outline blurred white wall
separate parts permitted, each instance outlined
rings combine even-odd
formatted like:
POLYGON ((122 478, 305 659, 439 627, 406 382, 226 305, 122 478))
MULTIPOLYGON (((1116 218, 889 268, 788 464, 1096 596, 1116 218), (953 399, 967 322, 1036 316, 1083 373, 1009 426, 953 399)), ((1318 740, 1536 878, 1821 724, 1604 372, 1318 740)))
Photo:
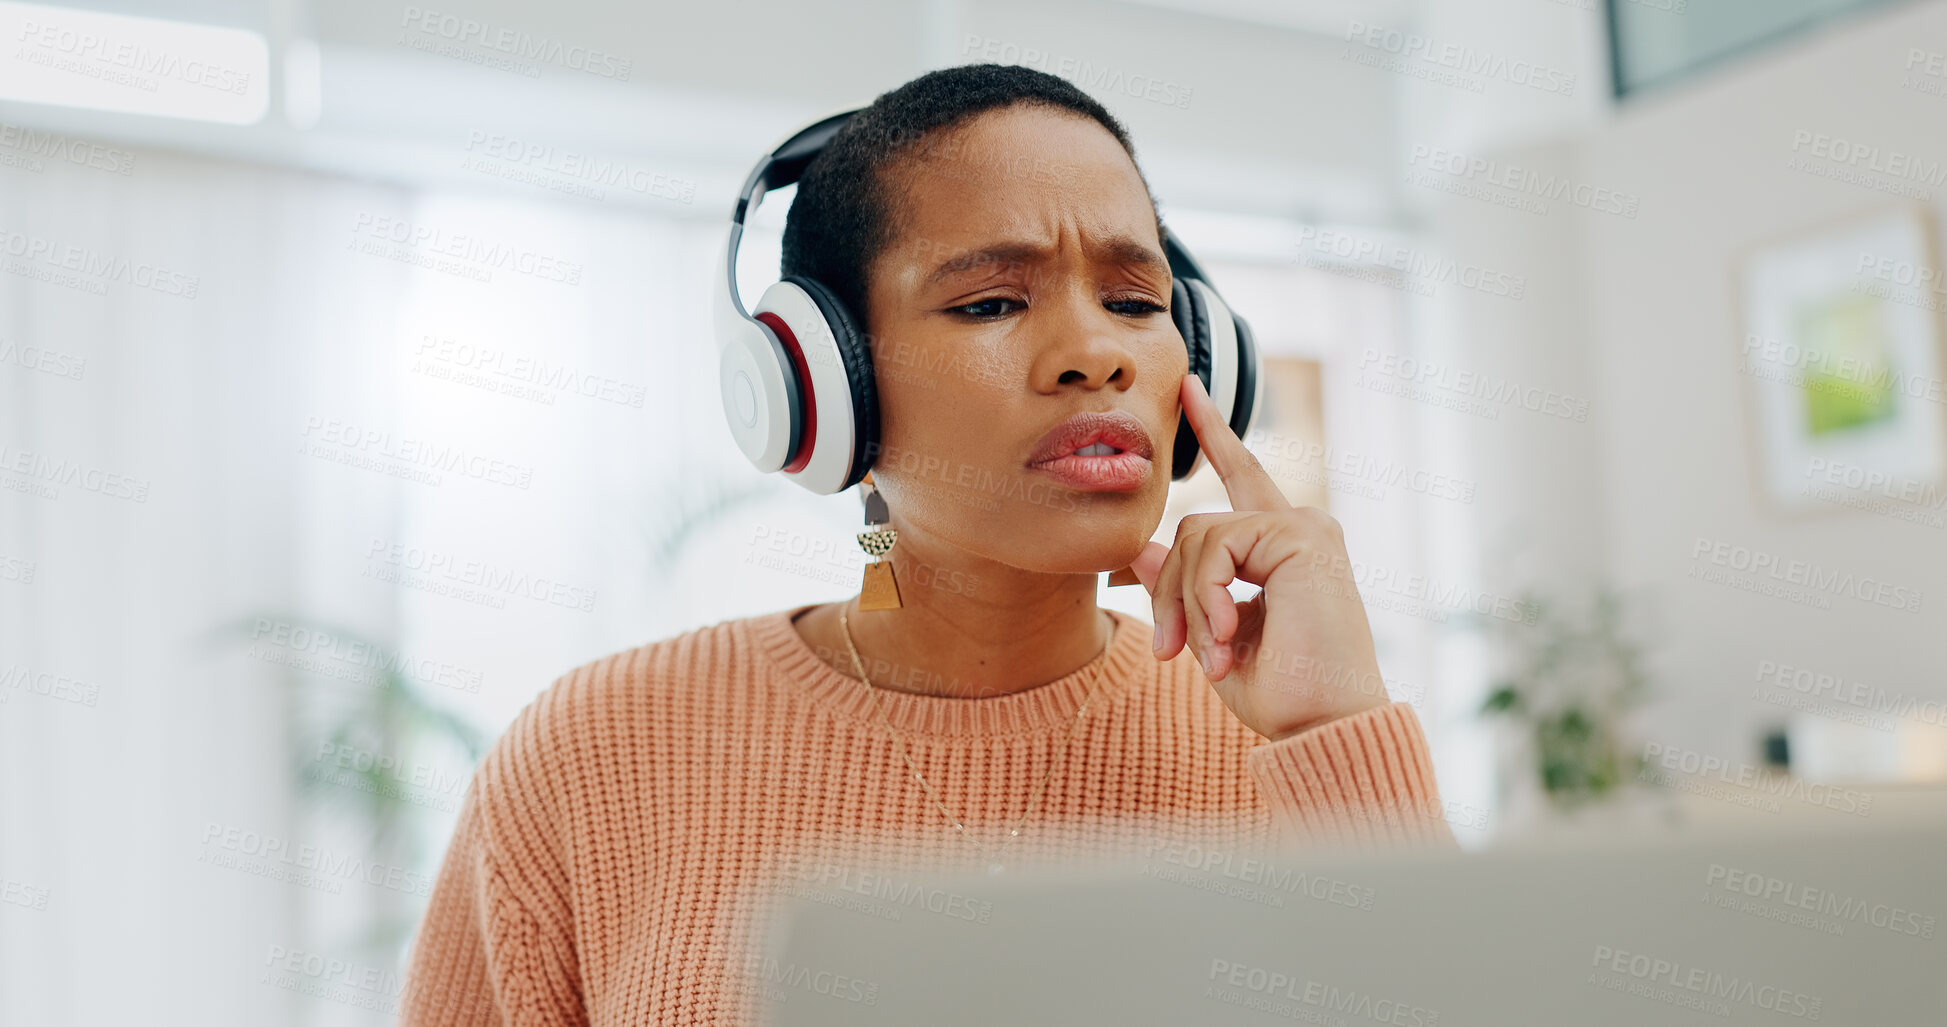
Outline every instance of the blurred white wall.
MULTIPOLYGON (((1824 165, 1794 140, 1800 131, 1838 135, 1935 164, 1947 160, 1947 98, 1907 87, 1911 52, 1947 49, 1947 4, 1904 6, 1758 57, 1666 95, 1649 95, 1579 145, 1572 157, 1577 173, 1642 195, 1641 215, 1634 219, 1594 216, 1579 219, 1586 334, 1603 425, 1600 468, 1609 504, 1608 560, 1619 576, 1662 594, 1670 646, 1666 668, 1674 694, 1656 719, 1669 742, 1750 760, 1758 727, 1782 721, 1784 711, 1749 699, 1761 661, 1800 667, 1923 700, 1947 701, 1947 531, 1928 524, 1841 508, 1802 514, 1781 513, 1763 501, 1752 470, 1759 444, 1743 356, 1735 263, 1753 247, 1897 204, 1897 196, 1787 167, 1795 157, 1824 165), (1917 615, 1843 597, 1822 610, 1687 579, 1699 537, 1818 563, 1831 570, 1921 590, 1925 597, 1917 615)), ((1942 189, 1914 183, 1932 194, 1928 216, 1939 239, 1942 189)))

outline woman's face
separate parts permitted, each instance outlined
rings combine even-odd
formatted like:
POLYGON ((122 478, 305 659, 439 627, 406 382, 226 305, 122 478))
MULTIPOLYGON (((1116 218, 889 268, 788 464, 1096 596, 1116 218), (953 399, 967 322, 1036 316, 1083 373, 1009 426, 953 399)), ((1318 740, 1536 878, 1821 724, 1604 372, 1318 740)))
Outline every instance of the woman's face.
POLYGON ((1148 193, 1131 159, 1110 132, 1090 118, 1046 107, 1017 106, 988 112, 930 139, 888 171, 894 235, 869 270, 867 322, 880 404, 882 444, 871 468, 909 556, 947 561, 969 554, 1032 572, 1095 573, 1128 565, 1160 523, 1167 496, 1171 453, 1180 411, 1179 384, 1189 368, 1184 344, 1168 313, 1171 280, 1148 193), (1153 454, 1141 485, 1130 491, 1080 490, 1027 463, 1045 433, 1078 412, 1124 411, 1143 423, 1153 454))

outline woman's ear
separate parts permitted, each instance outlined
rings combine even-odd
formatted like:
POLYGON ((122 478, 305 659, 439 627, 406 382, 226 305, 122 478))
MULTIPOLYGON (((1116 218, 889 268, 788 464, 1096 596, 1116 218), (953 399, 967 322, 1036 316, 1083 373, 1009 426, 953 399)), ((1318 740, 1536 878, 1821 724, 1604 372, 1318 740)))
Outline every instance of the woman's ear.
POLYGON ((871 472, 867 471, 862 477, 859 490, 864 508, 864 524, 883 525, 889 521, 889 509, 872 478, 871 472))

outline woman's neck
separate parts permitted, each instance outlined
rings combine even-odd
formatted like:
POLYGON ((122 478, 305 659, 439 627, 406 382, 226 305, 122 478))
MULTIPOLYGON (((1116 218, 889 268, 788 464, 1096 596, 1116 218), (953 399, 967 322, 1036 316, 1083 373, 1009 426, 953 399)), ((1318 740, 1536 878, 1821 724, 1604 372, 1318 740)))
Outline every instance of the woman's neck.
POLYGON ((993 697, 1028 690, 1076 672, 1103 653, 1113 634, 1114 622, 1095 603, 1096 577, 1089 575, 1070 576, 1074 580, 1039 595, 1011 595, 1001 589, 981 589, 977 598, 919 582, 910 569, 898 566, 902 607, 889 610, 859 610, 857 597, 811 608, 792 621, 792 625, 820 657, 846 677, 859 677, 839 614, 843 615, 867 679, 876 688, 955 698, 993 697))

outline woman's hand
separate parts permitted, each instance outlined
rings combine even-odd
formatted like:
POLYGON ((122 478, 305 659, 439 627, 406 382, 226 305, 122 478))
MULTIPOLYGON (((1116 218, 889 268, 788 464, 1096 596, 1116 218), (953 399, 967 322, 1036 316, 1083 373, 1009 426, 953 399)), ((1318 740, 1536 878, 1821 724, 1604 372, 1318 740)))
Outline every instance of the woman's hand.
POLYGON ((1197 654, 1220 697, 1244 724, 1270 739, 1280 739, 1337 718, 1387 704, 1367 615, 1353 582, 1342 530, 1336 519, 1317 507, 1293 507, 1222 417, 1195 374, 1186 374, 1180 385, 1183 406, 1204 453, 1218 473, 1235 512, 1189 513, 1178 524, 1173 547, 1151 540, 1130 567, 1152 596, 1160 660, 1172 659, 1188 644, 1197 654), (1257 595, 1239 606, 1225 586, 1236 578, 1262 586, 1257 595))

